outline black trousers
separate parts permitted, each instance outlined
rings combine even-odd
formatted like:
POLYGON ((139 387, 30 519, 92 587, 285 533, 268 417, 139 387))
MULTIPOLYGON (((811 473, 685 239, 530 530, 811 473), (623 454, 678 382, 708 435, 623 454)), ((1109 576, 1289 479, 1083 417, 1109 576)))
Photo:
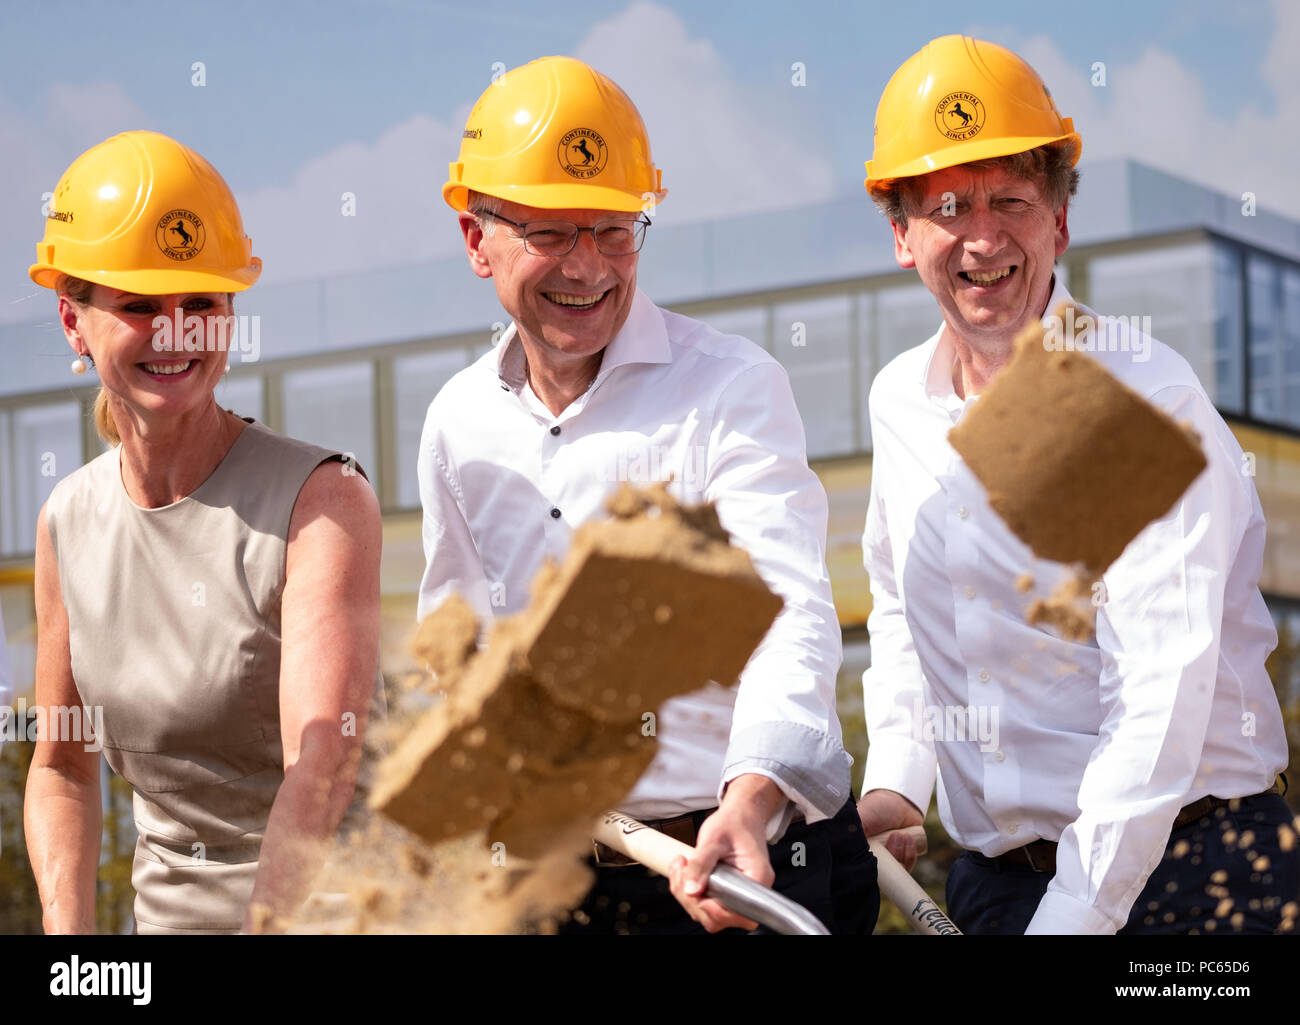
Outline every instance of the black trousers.
MULTIPOLYGON (((879 909, 876 863, 863 835, 854 802, 850 799, 833 818, 810 825, 799 820, 768 850, 775 876, 774 889, 810 910, 834 934, 868 934, 873 930, 879 909)), ((673 935, 706 934, 703 927, 690 918, 670 892, 668 880, 639 865, 597 866, 591 861, 597 881, 580 908, 558 931, 563 934, 618 934, 673 935)), ((697 825, 712 812, 700 812, 697 825)), ((743 936, 743 930, 733 929, 724 932, 743 936)), ((758 933, 771 932, 760 926, 758 933)))
MULTIPOLYGON (((1136 900, 1121 934, 1271 933, 1290 929, 1283 909, 1300 898, 1300 853, 1281 830, 1290 826, 1293 816, 1284 798, 1274 793, 1240 799, 1235 808, 1222 807, 1172 833, 1165 853, 1136 900), (1241 839, 1249 837, 1249 846, 1242 847, 1241 839)), ((948 914, 957 926, 967 934, 1024 934, 1054 874, 1036 873, 1027 867, 1006 867, 973 851, 965 851, 952 866, 947 879, 948 914)))

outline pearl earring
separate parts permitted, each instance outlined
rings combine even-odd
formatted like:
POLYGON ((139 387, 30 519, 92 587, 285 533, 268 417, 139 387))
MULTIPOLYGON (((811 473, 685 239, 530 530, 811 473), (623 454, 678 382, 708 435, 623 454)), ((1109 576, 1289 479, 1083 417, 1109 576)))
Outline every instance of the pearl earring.
POLYGON ((80 376, 86 373, 88 366, 89 359, 86 355, 79 354, 75 360, 71 362, 71 369, 74 374, 80 376))

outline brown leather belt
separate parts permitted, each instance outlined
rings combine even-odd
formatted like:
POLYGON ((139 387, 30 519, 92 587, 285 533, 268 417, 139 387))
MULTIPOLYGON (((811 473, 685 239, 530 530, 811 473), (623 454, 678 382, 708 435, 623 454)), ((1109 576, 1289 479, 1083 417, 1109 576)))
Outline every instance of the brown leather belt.
MULTIPOLYGON (((1035 872, 1046 872, 1055 873, 1057 843, 1044 839, 1039 839, 1021 847, 1011 850, 991 859, 1004 867, 1027 868, 1035 872)), ((1184 807, 1175 818, 1171 833, 1183 828, 1210 815, 1218 808, 1231 806, 1248 798, 1227 799, 1211 796, 1206 796, 1184 807)), ((1280 776, 1269 789, 1253 796, 1258 797, 1286 793, 1286 776, 1280 776)))
MULTIPOLYGON (((705 818, 713 813, 716 808, 692 812, 668 819, 643 821, 645 825, 690 846, 695 846, 699 826, 705 818)), ((593 840, 594 857, 596 865, 603 868, 610 867, 625 867, 640 864, 633 859, 600 842, 593 840)))

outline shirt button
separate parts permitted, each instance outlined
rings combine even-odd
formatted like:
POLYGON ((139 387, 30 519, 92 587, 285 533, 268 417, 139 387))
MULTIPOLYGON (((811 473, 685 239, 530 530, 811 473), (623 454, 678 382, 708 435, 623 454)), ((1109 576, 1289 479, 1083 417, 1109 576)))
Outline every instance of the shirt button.
POLYGON ((982 669, 979 673, 979 678, 981 682, 988 682, 990 678, 990 672, 986 669, 982 669))
POLYGON ((994 753, 994 760, 1000 763, 1005 760, 1005 755, 1003 751, 999 750, 994 753))
POLYGON ((964 589, 965 596, 969 599, 973 599, 976 595, 976 591, 974 587, 968 584, 964 589))
POLYGON ((1007 833, 1013 836, 1017 834, 1019 828, 1017 824, 1012 824, 1007 827, 1007 833))
POLYGON ((958 514, 960 518, 965 519, 969 516, 969 509, 965 506, 961 506, 958 510, 958 514))
POLYGON ((557 508, 553 507, 550 511, 550 516, 554 519, 558 519, 561 515, 561 511, 557 508))
POLYGON ((559 425, 550 427, 550 435, 557 436, 561 433, 561 429, 559 425))

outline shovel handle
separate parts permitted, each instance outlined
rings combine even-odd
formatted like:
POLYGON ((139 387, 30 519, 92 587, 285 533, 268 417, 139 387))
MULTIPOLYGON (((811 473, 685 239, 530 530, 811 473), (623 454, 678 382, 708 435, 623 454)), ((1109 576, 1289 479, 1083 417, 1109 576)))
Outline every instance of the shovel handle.
POLYGON ((885 841, 894 831, 917 835, 918 853, 925 853, 927 846, 924 830, 920 825, 887 831, 868 837, 869 847, 877 860, 878 881, 881 892, 904 913, 910 927, 920 935, 961 935, 960 931, 898 861, 886 850, 885 841))
MULTIPOLYGON (((781 934, 828 935, 829 931, 811 912, 775 891, 754 881, 732 866, 718 863, 713 870, 706 884, 706 895, 716 899, 731 911, 749 918, 781 934)), ((600 816, 593 835, 595 839, 666 877, 670 874, 670 867, 677 857, 692 857, 695 848, 665 835, 622 813, 610 811, 600 816)))

